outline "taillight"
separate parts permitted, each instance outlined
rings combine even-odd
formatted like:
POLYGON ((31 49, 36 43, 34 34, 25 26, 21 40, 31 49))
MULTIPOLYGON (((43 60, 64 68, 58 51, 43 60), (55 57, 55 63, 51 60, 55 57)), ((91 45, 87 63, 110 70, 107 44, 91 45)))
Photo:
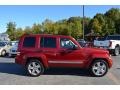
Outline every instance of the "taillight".
POLYGON ((112 45, 112 41, 109 41, 109 47, 113 46, 112 45))

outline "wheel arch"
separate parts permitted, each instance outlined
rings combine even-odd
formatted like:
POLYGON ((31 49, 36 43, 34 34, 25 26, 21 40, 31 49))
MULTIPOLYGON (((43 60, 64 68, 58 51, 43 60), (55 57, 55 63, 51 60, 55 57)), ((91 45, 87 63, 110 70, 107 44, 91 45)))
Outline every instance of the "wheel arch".
POLYGON ((7 51, 8 50, 2 49, 0 53, 1 56, 2 54, 2 53, 4 50, 6 55, 7 51))
POLYGON ((118 45, 117 43, 115 47, 120 47, 119 43, 118 45))
POLYGON ((33 60, 38 60, 43 64, 44 68, 48 68, 48 63, 45 61, 47 60, 45 60, 41 57, 27 57, 25 65, 26 66, 29 61, 35 59, 33 60))
POLYGON ((106 58, 93 58, 90 63, 89 63, 87 68, 90 68, 93 63, 97 60, 103 60, 107 63, 109 68, 110 68, 110 66, 106 58))

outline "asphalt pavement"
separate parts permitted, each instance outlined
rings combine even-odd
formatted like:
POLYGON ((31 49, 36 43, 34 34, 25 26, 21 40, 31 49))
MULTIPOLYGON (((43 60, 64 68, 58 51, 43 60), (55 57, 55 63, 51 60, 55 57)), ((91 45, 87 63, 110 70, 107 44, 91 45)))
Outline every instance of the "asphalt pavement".
POLYGON ((113 60, 113 66, 105 76, 101 77, 91 77, 87 71, 88 70, 78 69, 69 69, 61 68, 63 69, 58 68, 54 68, 46 70, 44 74, 38 77, 31 77, 26 74, 26 70, 21 66, 14 63, 14 58, 0 57, 0 85, 120 85, 120 56, 112 56, 113 60))

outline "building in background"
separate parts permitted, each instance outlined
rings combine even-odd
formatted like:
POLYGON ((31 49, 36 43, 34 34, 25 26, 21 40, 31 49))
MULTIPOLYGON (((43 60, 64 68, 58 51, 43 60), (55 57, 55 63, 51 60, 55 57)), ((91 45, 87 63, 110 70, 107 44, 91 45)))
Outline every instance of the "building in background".
POLYGON ((4 33, 0 33, 0 41, 10 41, 9 35, 4 33))

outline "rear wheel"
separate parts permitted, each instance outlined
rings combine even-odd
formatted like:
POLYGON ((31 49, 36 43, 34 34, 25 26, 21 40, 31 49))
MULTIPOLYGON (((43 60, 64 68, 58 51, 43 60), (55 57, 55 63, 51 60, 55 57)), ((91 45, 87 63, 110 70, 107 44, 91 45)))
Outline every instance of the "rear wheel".
POLYGON ((117 46, 116 48, 115 46, 114 55, 117 56, 118 56, 120 52, 120 48, 117 46))
POLYGON ((102 60, 95 60, 92 64, 90 68, 90 71, 93 76, 100 77, 104 76, 108 71, 108 65, 106 61, 102 60))
POLYGON ((40 76, 44 71, 44 67, 42 63, 38 60, 30 60, 27 64, 26 68, 27 66, 27 72, 28 70, 29 75, 36 77, 36 76, 40 76))

